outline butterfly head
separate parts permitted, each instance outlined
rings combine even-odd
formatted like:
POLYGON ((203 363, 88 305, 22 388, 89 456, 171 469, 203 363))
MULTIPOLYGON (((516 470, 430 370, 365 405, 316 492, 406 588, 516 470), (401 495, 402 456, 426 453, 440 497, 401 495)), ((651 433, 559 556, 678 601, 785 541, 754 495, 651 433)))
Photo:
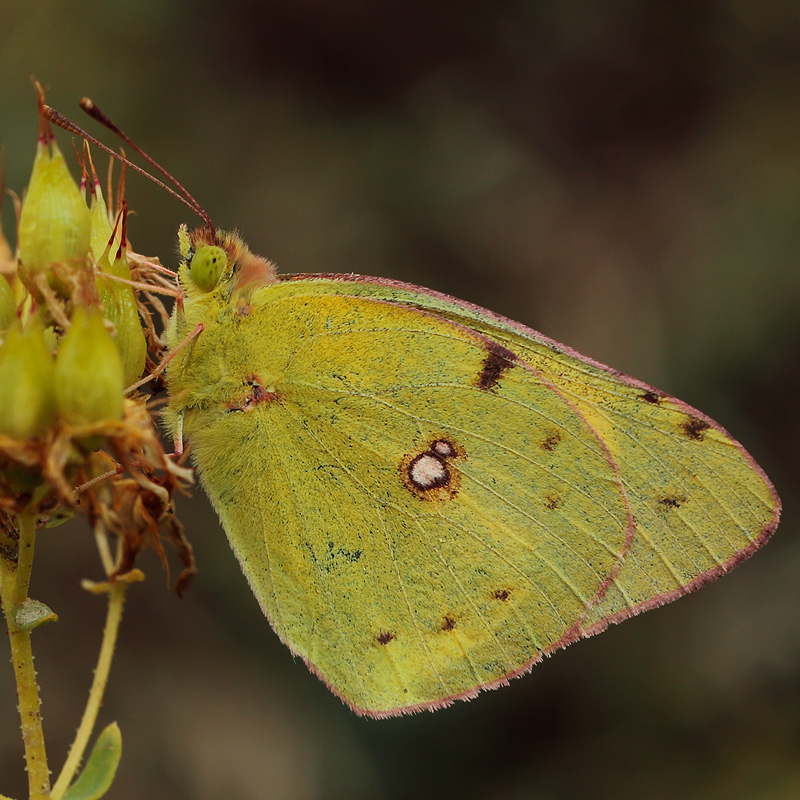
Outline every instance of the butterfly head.
POLYGON ((228 297, 234 290, 271 284, 276 281, 276 268, 273 263, 251 252, 238 233, 211 229, 205 226, 191 231, 183 224, 179 230, 179 243, 182 260, 179 272, 179 281, 188 297, 214 293, 220 293, 228 297))

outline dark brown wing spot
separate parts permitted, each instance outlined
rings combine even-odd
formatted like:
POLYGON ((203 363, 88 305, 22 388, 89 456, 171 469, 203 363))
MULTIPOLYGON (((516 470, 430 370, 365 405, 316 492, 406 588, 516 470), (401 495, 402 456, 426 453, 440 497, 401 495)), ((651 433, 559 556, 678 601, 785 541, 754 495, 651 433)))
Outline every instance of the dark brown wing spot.
POLYGON ((544 500, 544 506, 550 510, 554 510, 558 508, 561 504, 560 498, 553 496, 547 496, 544 500))
POLYGON ((560 432, 552 429, 546 436, 540 446, 545 450, 552 452, 561 441, 562 437, 560 432))
POLYGON ((667 508, 677 509, 686 502, 687 497, 672 494, 661 497, 658 501, 660 504, 667 508))
POLYGON ((393 633, 385 631, 381 631, 377 637, 376 636, 378 643, 384 646, 388 644, 393 640, 396 639, 396 635, 393 633))
POLYGON ((655 404, 660 404, 662 396, 653 391, 648 391, 640 395, 641 399, 648 403, 655 404))
POLYGON ((487 349, 487 354, 484 359, 481 371, 476 380, 476 386, 480 389, 486 391, 493 389, 499 382, 504 372, 511 368, 516 361, 516 356, 512 351, 493 341, 489 341, 486 345, 487 349))
POLYGON ((509 599, 510 595, 510 591, 505 589, 496 590, 492 593, 492 597, 497 600, 505 602, 509 599))
POLYGON ((455 619, 451 615, 447 614, 443 619, 441 627, 442 631, 449 631, 456 627, 456 623, 455 619))
POLYGON ((680 426, 685 435, 691 440, 700 441, 704 438, 704 432, 711 427, 708 422, 692 416, 688 416, 681 424, 680 426))

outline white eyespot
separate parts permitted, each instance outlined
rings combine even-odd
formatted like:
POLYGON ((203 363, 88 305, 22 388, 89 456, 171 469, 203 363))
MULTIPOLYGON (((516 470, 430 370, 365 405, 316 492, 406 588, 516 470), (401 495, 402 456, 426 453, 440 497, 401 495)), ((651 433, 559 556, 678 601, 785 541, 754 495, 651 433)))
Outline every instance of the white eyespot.
POLYGON ((456 455, 455 451, 450 442, 443 440, 438 440, 433 443, 431 450, 444 458, 450 458, 456 455))
POLYGON ((449 473, 445 464, 439 457, 430 453, 423 453, 412 461, 408 470, 411 481, 421 490, 425 490, 446 484, 449 480, 449 473))

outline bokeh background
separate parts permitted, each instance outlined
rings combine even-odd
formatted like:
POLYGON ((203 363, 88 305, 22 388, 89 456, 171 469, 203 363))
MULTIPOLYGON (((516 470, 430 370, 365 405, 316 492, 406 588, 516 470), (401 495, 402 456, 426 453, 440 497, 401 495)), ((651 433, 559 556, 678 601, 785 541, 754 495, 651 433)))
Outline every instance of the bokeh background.
MULTIPOLYGON (((249 592, 212 512, 199 491, 181 510, 202 571, 185 600, 175 598, 155 557, 144 558, 148 581, 131 591, 101 723, 120 721, 124 756, 110 797, 130 800, 478 798, 795 798, 800 796, 800 556, 797 531, 800 365, 800 7, 796 0, 571 0, 119 0, 0 2, 0 140, 9 147, 8 187, 20 192, 28 180, 38 122, 30 75, 51 86, 48 102, 77 117, 77 99, 88 94, 135 139, 185 183, 221 227, 238 226, 252 247, 290 272, 358 272, 414 281, 489 307, 685 399, 715 417, 747 446, 773 479, 786 505, 783 522, 769 547, 716 584, 559 653, 510 686, 441 712, 379 722, 356 718, 278 643, 249 592)), ((36 632, 35 646, 53 769, 60 766, 82 709, 100 637, 104 604, 78 589, 79 578, 102 576, 88 531, 78 525, 41 534, 32 593, 58 611, 61 621, 36 632)), ((175 228, 190 212, 141 178, 129 175, 130 234, 136 249, 175 265, 175 228)), ((0 792, 22 797, 26 789, 10 665, 0 665, 0 792)), ((2 216, 7 235, 14 229, 10 202, 2 216)))

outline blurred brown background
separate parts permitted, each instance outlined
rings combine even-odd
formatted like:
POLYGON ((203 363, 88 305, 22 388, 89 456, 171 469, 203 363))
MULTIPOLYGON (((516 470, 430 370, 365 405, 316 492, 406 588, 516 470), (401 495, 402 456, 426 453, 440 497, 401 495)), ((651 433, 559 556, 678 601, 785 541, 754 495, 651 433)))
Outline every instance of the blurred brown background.
MULTIPOLYGON (((129 800, 477 798, 797 798, 800 794, 800 553, 797 536, 800 355, 800 5, 794 0, 545 2, 533 0, 145 0, 0 2, 0 140, 9 147, 9 187, 21 192, 29 175, 38 124, 30 75, 52 86, 47 101, 78 118, 78 98, 87 93, 197 196, 220 227, 238 226, 254 250, 275 259, 284 271, 361 272, 417 282, 497 310, 699 406, 736 434, 772 477, 786 505, 783 523, 769 547, 726 578, 667 608, 654 611, 558 654, 512 686, 441 712, 379 722, 356 718, 279 644, 250 594, 213 515, 199 491, 182 513, 202 572, 183 602, 171 594, 155 557, 144 560, 149 582, 132 590, 101 723, 119 720, 124 738, 123 759, 111 797, 129 800)), ((35 645, 53 768, 61 764, 87 692, 105 610, 77 587, 80 578, 102 575, 89 533, 79 526, 42 533, 31 592, 59 612, 60 622, 36 632, 35 645)), ((129 176, 133 246, 174 266, 175 227, 191 218, 187 210, 139 177, 129 176)), ((0 792, 22 797, 25 784, 10 665, 0 669, 0 792)), ((2 221, 10 235, 13 215, 7 202, 2 221)))

